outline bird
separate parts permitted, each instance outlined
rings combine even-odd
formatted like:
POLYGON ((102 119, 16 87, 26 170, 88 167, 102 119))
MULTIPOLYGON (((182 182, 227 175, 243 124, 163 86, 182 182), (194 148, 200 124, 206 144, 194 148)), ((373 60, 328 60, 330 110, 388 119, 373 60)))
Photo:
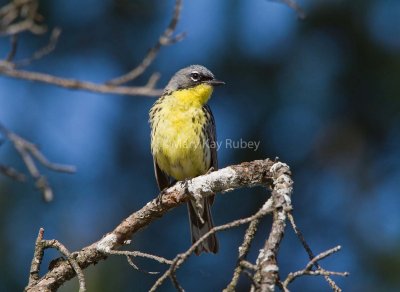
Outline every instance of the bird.
MULTIPOLYGON (((212 94, 214 87, 225 84, 224 82, 216 79, 211 71, 202 65, 191 65, 176 72, 170 80, 162 94, 153 105, 149 112, 149 121, 151 129, 151 151, 153 158, 154 170, 157 183, 161 192, 177 181, 184 181, 218 169, 215 121, 211 109, 207 103, 212 94)), ((214 227, 210 208, 214 200, 214 195, 202 199, 201 204, 203 208, 197 208, 194 201, 187 202, 188 209, 192 244, 214 227), (202 209, 202 213, 195 211, 202 209)), ((219 248, 218 241, 215 234, 211 234, 208 238, 201 243, 194 251, 197 256, 202 252, 217 253, 219 248)))

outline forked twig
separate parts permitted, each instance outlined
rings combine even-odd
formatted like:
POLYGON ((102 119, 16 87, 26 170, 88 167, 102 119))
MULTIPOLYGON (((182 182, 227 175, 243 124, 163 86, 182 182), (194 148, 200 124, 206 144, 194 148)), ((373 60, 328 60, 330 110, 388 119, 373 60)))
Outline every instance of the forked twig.
MULTIPOLYGON (((316 257, 307 243, 302 233, 299 229, 296 224, 293 216, 291 212, 288 212, 288 218, 290 223, 294 231, 307 253, 309 257, 310 261, 306 268, 308 272, 314 265, 318 271, 327 272, 319 265, 318 260, 326 257, 340 250, 342 248, 339 246, 320 254, 316 257)), ((333 273, 321 273, 324 277, 333 290, 333 291, 338 292, 343 291, 335 282, 330 276, 333 273)), ((345 272, 340 275, 348 276, 348 272, 345 272)))
MULTIPOLYGON (((337 246, 333 248, 321 253, 309 261, 309 262, 304 269, 289 274, 285 280, 281 283, 284 290, 287 290, 287 286, 297 278, 301 276, 307 275, 316 276, 322 275, 326 277, 334 275, 346 277, 350 274, 347 272, 340 272, 328 271, 320 267, 316 270, 312 270, 312 268, 318 261, 323 259, 337 252, 341 249, 341 246, 337 246)), ((341 291, 341 289, 337 286, 331 288, 335 291, 341 291)))
POLYGON ((33 287, 39 280, 39 276, 40 266, 43 259, 44 254, 44 250, 50 248, 54 248, 58 250, 67 260, 70 264, 74 270, 78 278, 79 284, 79 292, 86 292, 86 287, 84 275, 82 270, 77 262, 74 257, 75 255, 70 253, 66 247, 57 240, 44 240, 43 237, 44 233, 44 229, 40 228, 37 239, 36 239, 34 255, 31 265, 30 272, 28 287, 33 287))

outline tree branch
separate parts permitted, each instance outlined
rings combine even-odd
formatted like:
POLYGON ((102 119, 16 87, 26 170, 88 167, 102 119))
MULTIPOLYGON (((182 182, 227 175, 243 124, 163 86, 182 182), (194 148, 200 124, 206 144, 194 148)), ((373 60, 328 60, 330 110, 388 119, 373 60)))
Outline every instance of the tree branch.
POLYGON ((286 224, 286 215, 288 211, 292 209, 291 202, 291 195, 293 190, 290 170, 286 164, 277 163, 272 166, 270 170, 273 175, 273 188, 271 196, 273 200, 274 207, 272 228, 268 238, 265 243, 264 248, 260 250, 260 252, 256 262, 257 270, 254 279, 258 286, 252 286, 252 291, 274 291, 279 278, 279 268, 277 262, 277 256, 281 240, 283 239, 284 232, 286 224))
POLYGON ((240 276, 243 271, 244 268, 248 268, 250 263, 246 262, 245 259, 249 251, 260 221, 260 219, 259 218, 252 221, 246 231, 242 245, 239 248, 239 253, 236 267, 231 281, 228 285, 224 290, 226 292, 234 292, 236 288, 240 276))
MULTIPOLYGON (((294 220, 291 211, 291 195, 293 190, 289 167, 283 163, 266 159, 243 163, 238 165, 230 166, 208 174, 194 178, 185 182, 178 182, 173 186, 164 191, 162 198, 156 198, 121 222, 114 230, 107 234, 103 238, 73 254, 74 263, 70 262, 70 258, 57 260, 57 264, 50 267, 48 271, 42 278, 38 278, 39 265, 37 259, 42 252, 36 248, 31 270, 31 278, 25 291, 54 291, 64 283, 80 272, 74 267, 75 263, 82 269, 97 263, 111 255, 121 255, 126 256, 129 264, 138 270, 144 272, 135 265, 130 257, 140 256, 169 265, 168 269, 163 273, 150 290, 155 292, 169 277, 178 291, 184 291, 175 274, 182 265, 193 253, 197 246, 212 234, 240 226, 244 224, 250 224, 245 233, 244 240, 240 248, 236 267, 231 282, 224 291, 229 292, 234 291, 241 273, 247 275, 252 282, 251 291, 274 291, 277 284, 284 291, 289 291, 287 287, 294 279, 305 275, 324 276, 334 283, 328 276, 334 275, 347 276, 347 272, 342 273, 325 270, 318 265, 318 261, 338 251, 339 246, 312 258, 303 270, 292 273, 282 283, 279 279, 277 257, 280 244, 283 238, 287 216, 294 225, 294 220), (189 200, 204 198, 215 193, 226 193, 238 188, 255 186, 269 186, 272 190, 271 195, 257 213, 244 219, 240 219, 213 228, 183 253, 178 254, 172 261, 161 257, 134 251, 117 251, 119 247, 131 243, 130 238, 137 232, 179 205, 189 200), (263 247, 260 251, 255 265, 247 261, 246 257, 254 237, 260 219, 268 214, 273 214, 273 221, 270 233, 263 247), (312 271, 313 266, 318 268, 312 271)), ((331 286, 334 291, 342 291, 336 284, 331 286)), ((300 233, 296 225, 296 234, 300 233)), ((153 274, 158 272, 145 272, 153 274)))
MULTIPOLYGON (((30 64, 34 61, 38 60, 51 53, 56 47, 59 38, 61 34, 61 29, 56 27, 51 32, 51 34, 47 45, 46 45, 33 53, 31 57, 25 59, 19 60, 13 64, 16 67, 21 67, 26 66, 30 64)), ((8 59, 6 60, 10 61, 13 59, 9 60, 8 59)))
POLYGON ((103 84, 99 84, 91 82, 57 77, 53 75, 43 73, 26 71, 24 70, 17 70, 13 68, 8 64, 0 62, 0 74, 10 77, 49 84, 70 89, 76 89, 105 94, 113 94, 137 96, 144 96, 153 97, 162 95, 162 90, 144 86, 116 86, 103 84))
MULTIPOLYGON (((246 187, 262 186, 271 183, 272 177, 270 169, 274 162, 270 160, 255 160, 257 161, 247 162, 237 165, 224 168, 206 175, 200 176, 190 180, 185 183, 179 182, 165 191, 165 194, 161 197, 161 202, 156 198, 148 203, 141 209, 132 214, 124 220, 112 231, 96 242, 86 247, 75 253, 75 259, 79 266, 83 269, 100 261, 105 259, 110 251, 115 250, 131 238, 132 235, 177 206, 185 202, 193 196, 198 196, 205 197, 223 191, 246 187)), ((26 291, 54 291, 64 283, 76 275, 69 262, 65 260, 60 260, 56 266, 51 268, 46 274, 33 285, 26 287, 26 291)))

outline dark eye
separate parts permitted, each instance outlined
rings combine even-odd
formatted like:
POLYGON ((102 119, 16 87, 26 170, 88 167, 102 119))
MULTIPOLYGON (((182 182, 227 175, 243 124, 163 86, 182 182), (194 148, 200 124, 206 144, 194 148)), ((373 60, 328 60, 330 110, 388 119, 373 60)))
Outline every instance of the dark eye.
POLYGON ((191 73, 190 76, 193 81, 195 81, 195 82, 200 80, 200 74, 197 72, 195 71, 191 73))

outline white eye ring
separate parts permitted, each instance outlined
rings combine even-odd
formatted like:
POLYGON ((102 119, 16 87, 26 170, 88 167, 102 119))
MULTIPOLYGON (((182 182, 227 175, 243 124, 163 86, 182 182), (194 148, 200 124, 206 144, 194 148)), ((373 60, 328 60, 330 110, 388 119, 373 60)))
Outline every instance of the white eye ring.
POLYGON ((195 82, 200 80, 200 75, 198 71, 192 71, 190 75, 190 77, 194 82, 195 80, 195 82))

